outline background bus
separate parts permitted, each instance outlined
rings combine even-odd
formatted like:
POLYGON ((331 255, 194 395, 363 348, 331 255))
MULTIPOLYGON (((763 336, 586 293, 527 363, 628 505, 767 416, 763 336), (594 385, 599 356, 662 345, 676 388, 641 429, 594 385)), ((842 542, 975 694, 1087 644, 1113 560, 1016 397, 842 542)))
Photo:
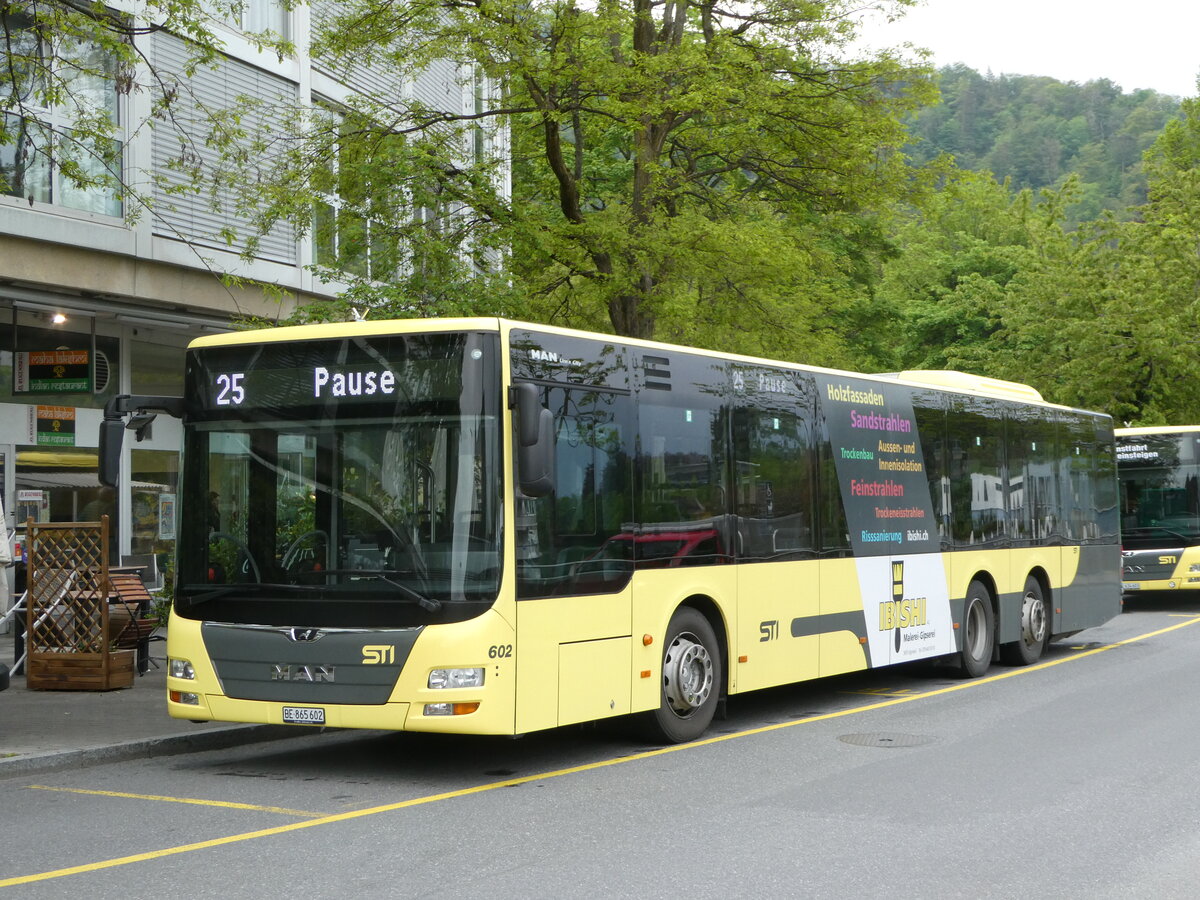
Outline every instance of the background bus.
POLYGON ((1122 516, 1122 586, 1126 593, 1200 588, 1200 426, 1161 427, 1116 429, 1118 467, 1122 516))
MULTIPOLYGON (((170 715, 183 718, 509 735, 632 713, 668 741, 696 738, 726 695, 894 663, 945 657, 977 676, 996 658, 1018 664, 1036 661, 1049 640, 1102 622, 1119 611, 1116 480, 1111 422, 1106 416, 1045 404, 1032 388, 949 373, 866 376, 493 319, 376 322, 286 328, 200 338, 188 350, 177 584, 168 637, 170 715)), ((121 432, 120 412, 152 407, 155 398, 133 398, 110 410, 110 437, 121 432)))

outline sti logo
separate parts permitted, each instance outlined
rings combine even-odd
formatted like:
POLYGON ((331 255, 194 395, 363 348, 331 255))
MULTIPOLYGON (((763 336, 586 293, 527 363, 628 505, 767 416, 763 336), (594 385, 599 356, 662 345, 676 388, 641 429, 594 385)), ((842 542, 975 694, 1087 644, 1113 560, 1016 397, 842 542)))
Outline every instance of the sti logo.
POLYGON ((395 649, 394 645, 365 645, 361 648, 362 652, 364 665, 394 664, 395 658, 395 649))

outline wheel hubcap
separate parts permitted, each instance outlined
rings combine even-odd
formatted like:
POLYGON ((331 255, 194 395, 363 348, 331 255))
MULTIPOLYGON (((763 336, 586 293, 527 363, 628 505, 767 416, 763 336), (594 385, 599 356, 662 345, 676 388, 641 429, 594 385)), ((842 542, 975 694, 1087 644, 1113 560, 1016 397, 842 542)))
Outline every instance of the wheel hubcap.
POLYGON ((1046 625, 1046 614, 1045 605, 1042 600, 1031 592, 1027 592, 1023 600, 1022 613, 1022 638, 1027 646, 1037 646, 1044 640, 1046 625))
POLYGON ((676 636, 664 658, 664 691, 667 702, 673 711, 682 716, 689 715, 702 706, 711 694, 714 676, 712 658, 707 649, 691 634, 686 633, 676 636))

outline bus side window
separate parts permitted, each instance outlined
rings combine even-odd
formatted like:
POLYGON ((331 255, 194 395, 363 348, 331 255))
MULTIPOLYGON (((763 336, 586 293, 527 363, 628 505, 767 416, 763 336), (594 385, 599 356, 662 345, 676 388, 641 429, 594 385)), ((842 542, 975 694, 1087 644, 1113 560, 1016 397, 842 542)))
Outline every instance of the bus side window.
POLYGON ((520 598, 620 591, 632 573, 632 550, 620 544, 630 537, 628 426, 630 398, 624 394, 580 388, 545 388, 547 406, 555 415, 555 488, 547 497, 518 499, 518 594, 520 598))
POLYGON ((946 467, 946 416, 943 397, 939 393, 913 390, 912 401, 932 507, 938 530, 938 535, 945 549, 949 549, 950 533, 950 517, 949 479, 946 467))
POLYGON ((1005 537, 1006 501, 1006 486, 1003 478, 1004 452, 1004 422, 998 402, 990 399, 970 397, 956 397, 951 402, 948 432, 949 467, 951 486, 951 532, 956 545, 962 547, 987 544, 1005 537))
POLYGON ((810 376, 795 371, 738 369, 733 380, 733 439, 736 509, 738 519, 739 557, 746 560, 785 559, 808 554, 814 549, 814 512, 815 442, 812 435, 816 388, 810 376))
POLYGON ((681 554, 689 556, 688 565, 718 564, 731 559, 728 517, 732 505, 727 482, 728 450, 727 446, 728 412, 722 391, 713 391, 712 385, 725 383, 724 363, 678 353, 653 364, 653 372, 670 385, 654 388, 641 387, 638 398, 638 482, 635 515, 641 529, 635 538, 637 566, 645 568, 666 565, 681 554), (703 538, 715 536, 715 551, 703 538))

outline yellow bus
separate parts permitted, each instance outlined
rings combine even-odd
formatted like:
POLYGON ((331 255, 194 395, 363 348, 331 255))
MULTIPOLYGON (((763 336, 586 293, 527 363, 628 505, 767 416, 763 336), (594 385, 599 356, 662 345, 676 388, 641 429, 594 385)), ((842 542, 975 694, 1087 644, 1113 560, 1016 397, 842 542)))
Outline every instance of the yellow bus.
POLYGON ((1120 610, 1118 524, 1112 424, 1107 416, 1050 405, 1031 388, 944 371, 863 375, 498 319, 369 321, 282 328, 199 338, 188 348, 184 400, 124 396, 109 406, 102 454, 108 479, 126 413, 181 412, 184 426, 176 584, 167 642, 169 713, 184 719, 508 735, 631 714, 662 740, 687 741, 702 735, 723 699, 742 692, 915 660, 945 659, 976 677, 994 661, 1032 664, 1051 640, 1103 622, 1120 610))
POLYGON ((1122 516, 1122 588, 1127 595, 1150 591, 1190 590, 1200 588, 1200 426, 1161 426, 1116 429, 1118 473, 1122 516))

